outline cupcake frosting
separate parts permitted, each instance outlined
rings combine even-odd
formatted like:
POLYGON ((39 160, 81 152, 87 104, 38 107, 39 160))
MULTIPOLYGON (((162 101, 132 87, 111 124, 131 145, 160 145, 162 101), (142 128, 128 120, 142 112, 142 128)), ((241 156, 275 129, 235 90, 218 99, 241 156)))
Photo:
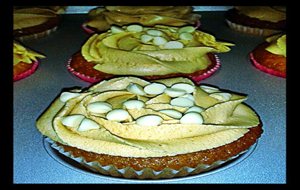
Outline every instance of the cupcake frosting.
POLYGON ((156 157, 176 155, 199 151, 218 147, 232 142, 238 139, 248 132, 250 128, 259 125, 259 119, 255 112, 244 103, 247 96, 221 90, 217 88, 204 85, 195 86, 193 82, 185 78, 175 78, 159 80, 149 82, 135 77, 120 77, 99 83, 85 90, 80 89, 62 92, 41 117, 37 121, 37 127, 41 133, 60 143, 101 154, 131 157, 156 157))
POLYGON ((13 29, 16 30, 20 29, 34 26, 42 24, 48 21, 50 19, 48 18, 57 17, 57 14, 53 11, 49 9, 37 8, 24 8, 20 9, 14 10, 13 17, 13 29))
POLYGON ((13 64, 15 65, 21 62, 29 64, 34 63, 32 62, 37 61, 37 58, 45 58, 45 56, 34 51, 30 50, 27 48, 26 48, 20 44, 18 42, 14 41, 13 46, 13 64))
POLYGON ((222 42, 217 42, 212 35, 196 30, 193 26, 177 27, 158 26, 152 27, 143 27, 140 25, 130 25, 121 27, 112 26, 107 32, 100 34, 95 34, 88 39, 81 49, 81 53, 86 60, 95 64, 94 69, 98 70, 105 73, 120 75, 130 74, 138 76, 148 76, 160 74, 161 75, 176 73, 192 73, 199 70, 205 69, 212 63, 206 53, 219 52, 226 52, 230 50, 229 46, 234 44, 222 42))
POLYGON ((255 18, 266 21, 274 22, 278 22, 286 19, 286 14, 283 8, 274 7, 268 6, 236 6, 235 8, 242 14, 246 15, 250 17, 255 18))
POLYGON ((286 57, 286 35, 281 34, 277 34, 279 35, 276 35, 266 38, 266 41, 271 44, 270 45, 266 47, 266 50, 272 53, 277 55, 281 55, 285 57, 286 57))

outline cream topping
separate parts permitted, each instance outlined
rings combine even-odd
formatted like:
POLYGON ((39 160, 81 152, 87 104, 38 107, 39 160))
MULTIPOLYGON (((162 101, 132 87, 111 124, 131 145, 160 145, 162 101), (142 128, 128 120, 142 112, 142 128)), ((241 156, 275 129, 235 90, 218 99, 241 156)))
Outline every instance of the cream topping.
MULTIPOLYGON (((79 96, 75 96, 64 102, 57 98, 52 105, 37 121, 37 128, 45 135, 58 142, 92 152, 113 155, 133 157, 155 157, 168 156, 187 153, 209 149, 227 144, 236 140, 244 135, 250 128, 259 125, 259 119, 253 110, 242 103, 247 97, 232 93, 227 100, 220 100, 211 96, 199 87, 194 85, 190 80, 183 78, 176 78, 153 81, 151 83, 134 77, 122 77, 103 81, 81 92, 79 96), (161 94, 150 94, 138 95, 127 90, 129 85, 135 84, 143 87, 156 83, 164 85, 169 89, 176 84, 186 84, 186 86, 194 86, 194 92, 186 91, 186 94, 190 94, 194 97, 193 106, 188 105, 172 105, 171 101, 177 98, 171 97, 164 92, 161 94), (101 101, 111 105, 112 110, 108 112, 95 112, 88 109, 91 104, 95 106, 92 110, 97 110, 97 104, 94 103, 101 101), (125 106, 129 101, 132 104, 129 109, 125 106), (156 103, 147 104, 148 101, 156 103), (140 106, 140 102, 143 102, 142 106, 140 106)), ((102 103, 98 108, 101 109, 102 103)))
POLYGON ((217 42, 214 36, 200 31, 191 26, 181 27, 182 28, 162 26, 148 27, 143 27, 139 25, 130 25, 128 26, 123 26, 121 30, 117 30, 113 27, 105 33, 95 34, 89 38, 81 48, 81 53, 86 60, 95 64, 94 69, 107 73, 118 75, 131 75, 140 76, 163 75, 175 73, 192 73, 199 70, 205 69, 211 64, 211 60, 208 58, 207 53, 216 52, 228 52, 233 44, 222 42, 217 42))
POLYGON ((255 18, 266 21, 274 22, 278 22, 286 19, 286 15, 285 11, 283 11, 277 8, 275 8, 268 6, 236 6, 235 8, 239 10, 239 12, 253 18, 255 18))
POLYGON ((13 65, 15 65, 21 62, 27 63, 30 64, 35 61, 37 61, 37 58, 45 58, 45 56, 29 49, 24 47, 24 46, 15 41, 13 43, 13 65))

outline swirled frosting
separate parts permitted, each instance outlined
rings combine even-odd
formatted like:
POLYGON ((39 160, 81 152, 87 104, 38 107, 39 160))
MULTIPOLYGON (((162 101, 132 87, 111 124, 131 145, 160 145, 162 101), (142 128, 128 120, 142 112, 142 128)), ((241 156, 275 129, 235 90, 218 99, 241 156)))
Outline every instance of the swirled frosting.
POLYGON ((267 42, 271 44, 270 45, 266 47, 266 50, 272 53, 277 55, 281 55, 285 57, 286 57, 286 35, 281 34, 277 34, 267 38, 266 39, 267 42))
POLYGON ((34 61, 37 61, 37 58, 45 58, 45 56, 31 50, 27 48, 26 48, 17 42, 15 40, 13 43, 13 65, 15 65, 21 62, 25 63, 30 64, 34 61))
POLYGON ((57 14, 53 11, 49 9, 39 8, 24 8, 20 9, 14 10, 13 19, 13 29, 16 30, 29 27, 36 26, 44 23, 48 21, 50 19, 48 18, 57 17, 57 14))
POLYGON ((102 72, 117 75, 131 75, 140 76, 163 75, 177 73, 189 74, 201 70, 205 69, 212 63, 206 53, 219 52, 226 52, 230 50, 229 46, 234 45, 226 42, 217 42, 214 36, 197 30, 193 26, 188 26, 179 28, 177 27, 157 26, 153 27, 143 27, 139 25, 129 25, 121 28, 114 26, 107 32, 100 34, 95 34, 88 39, 81 49, 81 53, 86 60, 95 64, 94 69, 98 70, 102 72))
POLYGON ((255 18, 266 21, 274 22, 278 22, 286 19, 286 13, 284 7, 280 7, 262 6, 236 6, 235 8, 239 10, 239 12, 250 17, 255 18))
POLYGON ((221 90, 217 88, 204 85, 196 86, 187 78, 174 78, 154 81, 150 82, 133 77, 120 77, 99 83, 85 90, 78 89, 64 92, 56 99, 37 121, 37 127, 41 133, 60 143, 96 153, 129 157, 157 157, 181 154, 199 151, 221 146, 237 140, 250 130, 248 128, 259 125, 259 119, 253 110, 243 103, 247 96, 221 90))

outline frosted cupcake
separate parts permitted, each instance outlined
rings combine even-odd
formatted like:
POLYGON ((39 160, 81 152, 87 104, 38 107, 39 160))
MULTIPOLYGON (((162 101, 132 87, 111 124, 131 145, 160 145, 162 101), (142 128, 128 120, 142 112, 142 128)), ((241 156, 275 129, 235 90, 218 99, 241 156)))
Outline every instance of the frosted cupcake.
POLYGON ((250 58, 254 66, 260 70, 269 74, 285 78, 286 76, 286 35, 284 34, 278 34, 280 35, 276 35, 266 38, 265 42, 257 46, 250 54, 250 58))
POLYGON ((19 43, 15 41, 13 43, 13 80, 16 81, 20 80, 29 76, 35 72, 38 67, 40 61, 38 60, 41 58, 45 58, 45 56, 29 49, 24 47, 24 46, 19 43))
POLYGON ((129 76, 127 75, 142 77, 146 79, 158 79, 182 76, 191 78, 193 81, 197 82, 210 76, 220 67, 220 62, 214 53, 228 52, 233 44, 229 43, 216 41, 215 37, 207 33, 197 30, 193 26, 177 27, 172 27, 157 25, 154 27, 144 27, 140 25, 131 25, 121 27, 113 26, 111 29, 104 33, 92 35, 84 44, 79 52, 75 53, 71 58, 67 66, 69 71, 76 76, 85 81, 94 83, 104 79, 112 78, 114 76, 129 76))
POLYGON ((267 36, 271 35, 285 31, 286 27, 286 12, 285 7, 281 6, 237 6, 232 9, 228 10, 225 15, 226 21, 229 27, 234 30, 244 33, 261 36, 267 36))
POLYGON ((99 83, 84 90, 76 89, 69 91, 64 91, 37 120, 37 128, 44 135, 51 139, 52 147, 56 149, 61 153, 85 166, 85 167, 101 174, 127 178, 152 179, 179 177, 205 172, 221 166, 228 161, 238 157, 256 143, 262 132, 262 125, 258 116, 250 107, 242 102, 246 100, 246 96, 205 85, 196 86, 191 80, 184 78, 176 78, 157 80, 149 82, 135 77, 120 77, 99 83))

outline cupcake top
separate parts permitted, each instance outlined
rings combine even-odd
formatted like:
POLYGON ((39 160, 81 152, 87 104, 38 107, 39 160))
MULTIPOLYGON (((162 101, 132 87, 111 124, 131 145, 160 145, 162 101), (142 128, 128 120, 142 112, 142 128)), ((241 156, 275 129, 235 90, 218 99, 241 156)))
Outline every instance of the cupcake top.
POLYGON ((242 14, 246 15, 252 18, 256 18, 264 21, 268 21, 276 23, 277 22, 284 20, 286 20, 286 13, 284 7, 280 7, 262 6, 236 6, 235 8, 242 14))
POLYGON ((57 17, 57 13, 49 9, 39 8, 21 8, 23 9, 18 9, 14 10, 13 17, 13 29, 16 30, 29 27, 36 26, 44 23, 48 21, 50 18, 57 17))
POLYGON ((286 57, 286 35, 284 34, 280 34, 276 35, 266 38, 266 41, 271 44, 265 48, 268 51, 272 53, 277 55, 281 55, 285 57, 286 57))
POLYGON ((112 25, 116 25, 121 26, 130 24, 134 23, 136 24, 140 24, 144 26, 153 26, 158 24, 172 26, 182 26, 191 24, 199 23, 200 15, 192 13, 193 9, 191 6, 107 6, 103 7, 99 7, 90 11, 88 15, 90 19, 84 24, 86 25, 95 28, 100 31, 106 31, 112 25))
POLYGON ((29 64, 31 64, 36 61, 37 61, 37 58, 45 58, 45 56, 29 49, 27 48, 26 48, 17 42, 15 40, 13 43, 13 64, 15 65, 21 62, 29 64))
POLYGON ((238 139, 248 132, 249 128, 257 126, 260 122, 258 117, 252 109, 243 103, 246 99, 245 95, 224 91, 218 88, 204 85, 195 86, 193 82, 185 78, 175 78, 158 80, 150 82, 133 77, 120 77, 99 83, 85 90, 78 89, 62 92, 49 108, 37 121, 37 127, 41 133, 60 143, 95 153, 129 157, 158 157, 182 154, 215 148, 232 142, 238 139))
POLYGON ((154 27, 144 27, 140 25, 131 25, 121 27, 113 26, 107 32, 100 34, 95 34, 88 39, 81 49, 81 53, 86 60, 95 64, 94 69, 98 70, 105 73, 120 75, 130 74, 138 76, 146 76, 157 75, 158 71, 162 75, 174 73, 192 73, 199 70, 206 69, 211 63, 210 59, 206 56, 207 53, 218 52, 228 52, 233 44, 224 42, 217 42, 214 36, 197 30, 193 26, 177 27, 172 27, 157 25, 154 27))

